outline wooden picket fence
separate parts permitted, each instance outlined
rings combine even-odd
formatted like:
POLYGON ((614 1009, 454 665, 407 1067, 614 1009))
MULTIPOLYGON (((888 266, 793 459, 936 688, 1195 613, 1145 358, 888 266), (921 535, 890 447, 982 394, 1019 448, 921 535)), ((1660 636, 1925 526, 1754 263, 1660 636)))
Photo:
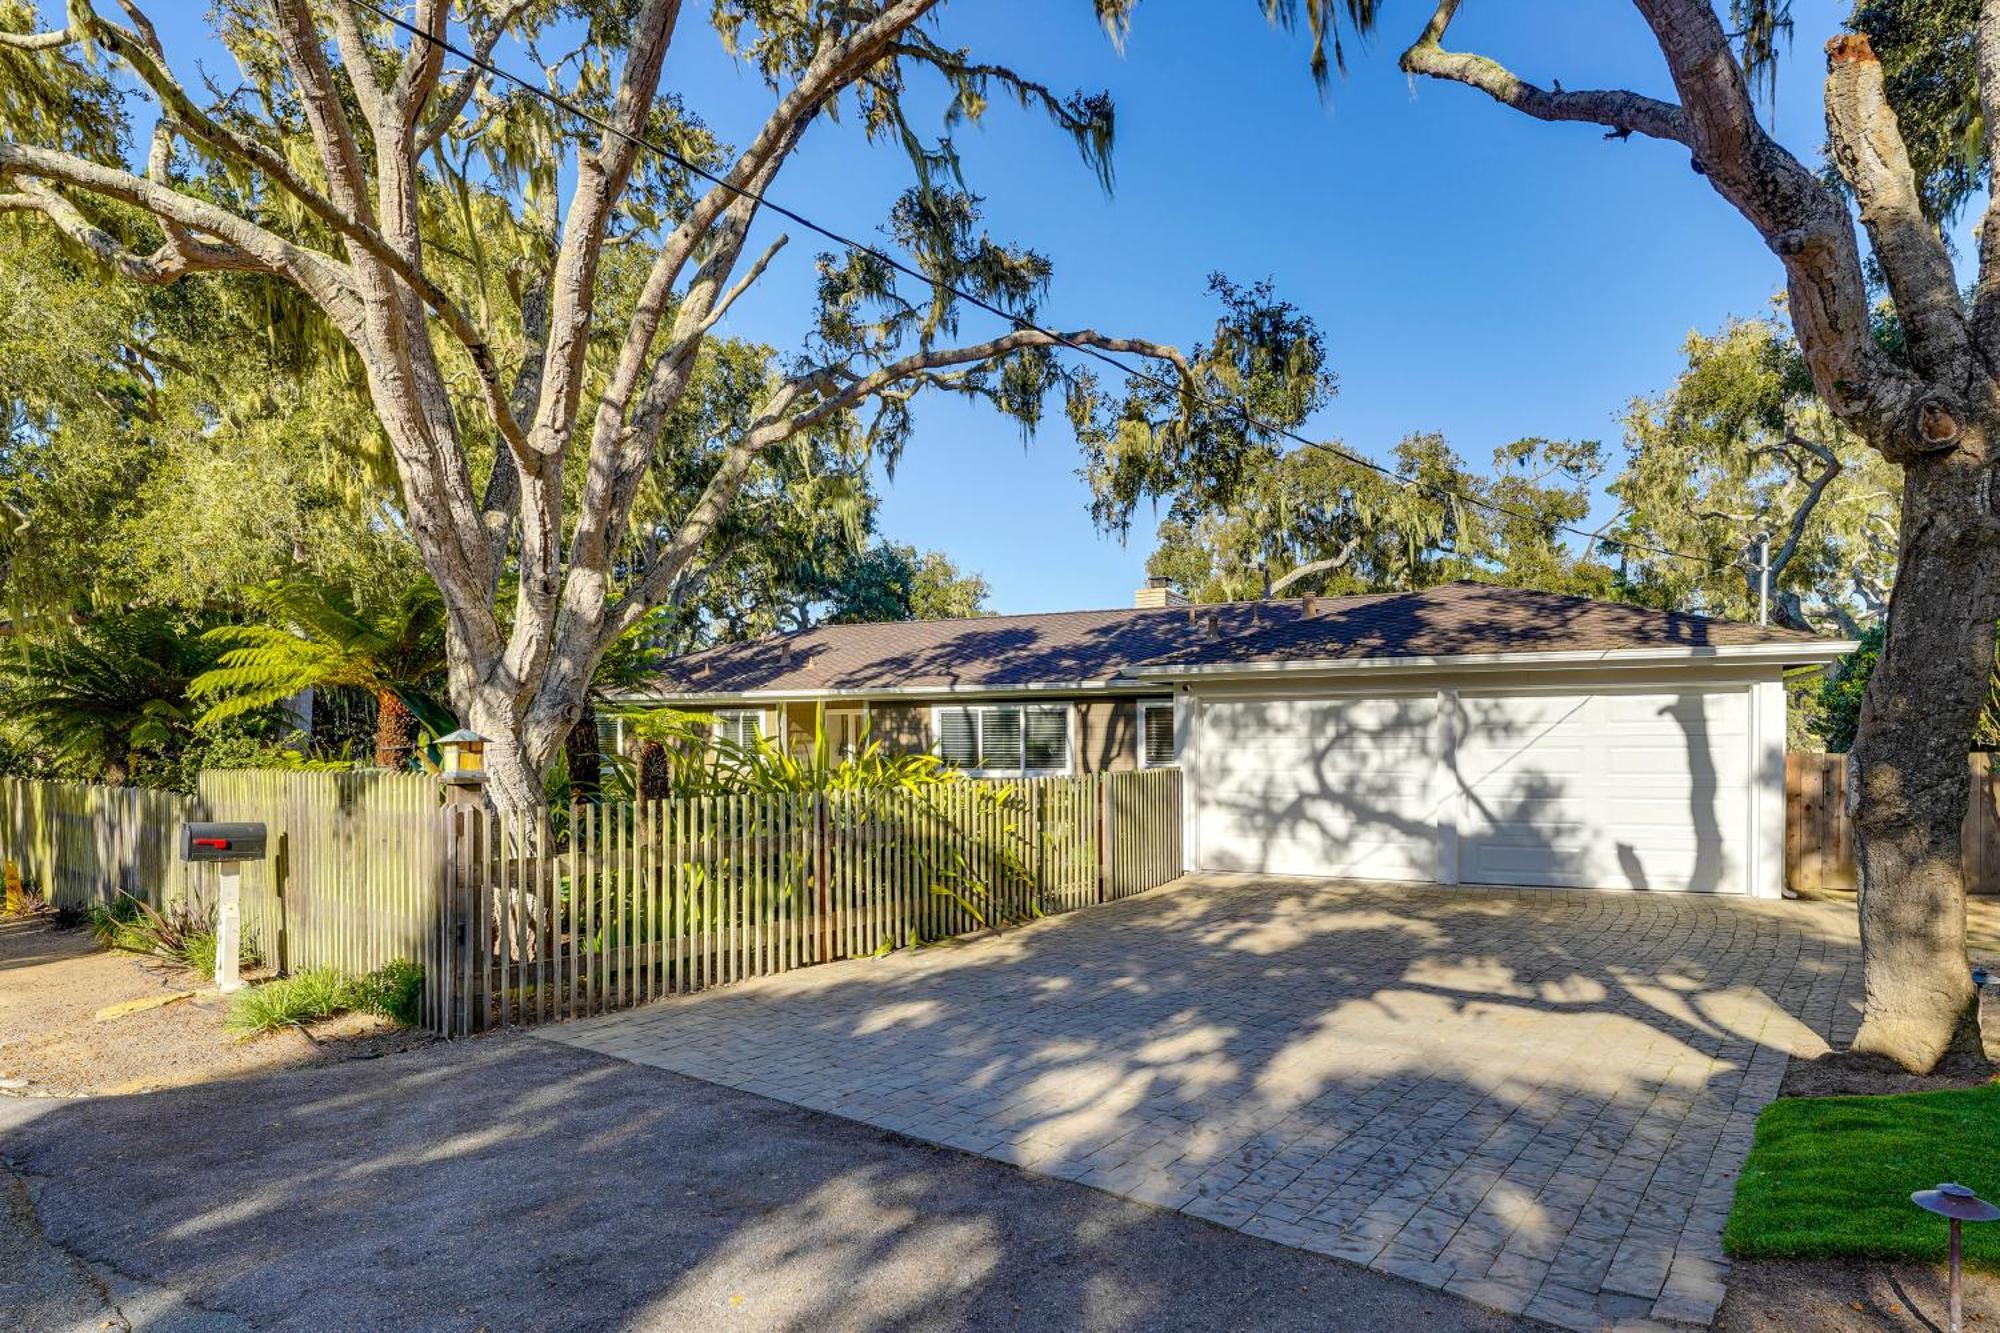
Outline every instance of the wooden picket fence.
POLYGON ((427 971, 443 983, 446 1036, 506 1025, 571 1018, 819 963, 858 957, 1108 901, 1166 883, 1181 874, 1180 773, 1162 770, 1004 783, 965 783, 907 792, 720 796, 576 808, 561 835, 546 818, 498 815, 473 805, 446 811, 444 912, 427 971))
MULTIPOLYGON (((1847 754, 1794 753, 1786 755, 1786 886, 1795 890, 1853 890, 1857 884, 1852 823, 1848 811, 1847 754)), ((1995 774, 1989 753, 1969 754, 1970 788, 1967 816, 1961 833, 1963 869, 1969 893, 2000 894, 2000 774, 1995 774)))
POLYGON ((0 853, 59 907, 82 908, 128 894, 155 907, 214 904, 218 867, 178 861, 179 826, 201 818, 266 824, 268 857, 240 867, 244 931, 279 971, 328 966, 356 975, 404 958, 425 966, 424 1022, 446 1035, 579 1015, 836 959, 853 958, 1121 898, 1175 879, 1181 872, 1181 787, 1177 769, 1024 781, 953 783, 909 793, 834 793, 823 797, 738 795, 574 807, 559 821, 496 815, 477 805, 442 805, 433 779, 381 772, 213 771, 200 774, 197 795, 0 778, 0 853))
POLYGON ((109 903, 122 892, 158 909, 187 891, 187 868, 178 861, 177 839, 181 822, 197 816, 195 799, 180 794, 135 787, 111 787, 0 777, 0 857, 13 862, 24 881, 35 886, 54 907, 74 909, 109 903))

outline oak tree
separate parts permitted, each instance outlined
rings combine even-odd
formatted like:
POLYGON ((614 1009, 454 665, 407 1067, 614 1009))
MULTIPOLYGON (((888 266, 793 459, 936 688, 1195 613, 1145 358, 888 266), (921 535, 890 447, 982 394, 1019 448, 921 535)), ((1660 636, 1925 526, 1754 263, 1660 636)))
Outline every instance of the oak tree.
MULTIPOLYGON (((1078 328, 1054 334, 1029 325, 1052 277, 1043 255, 988 236, 961 178, 951 130, 1003 98, 1047 116, 1106 180, 1114 112, 1101 94, 1066 95, 944 42, 932 21, 942 0, 717 0, 713 30, 769 90, 769 114, 742 145, 726 146, 662 82, 668 53, 702 27, 667 0, 218 0, 213 21, 244 75, 241 89, 189 84, 138 0, 72 0, 64 28, 31 31, 18 4, 0 39, 0 213, 29 215, 134 284, 242 274, 289 290, 353 352, 396 467, 405 525, 446 604, 450 697, 465 723, 488 736, 489 795, 508 808, 538 804, 544 773, 583 707, 596 666, 618 638, 700 578, 702 558, 759 459, 793 441, 845 434, 892 455, 910 436, 913 399, 926 392, 974 396, 1031 427, 1055 394, 1079 430, 1101 438, 1129 413, 1075 361, 1077 348, 1136 357, 1169 383, 1195 381, 1197 370, 1170 346, 1078 328), (765 199, 806 137, 840 117, 909 161, 912 185, 891 210, 883 245, 821 256, 812 333, 755 386, 751 409, 682 459, 701 484, 684 509, 642 509, 670 425, 684 407, 718 323, 773 263, 786 235, 752 248, 765 199), (906 92, 924 80, 943 90, 944 132, 927 138, 906 111, 906 92), (117 95, 127 84, 150 100, 151 127, 128 153, 117 95), (45 92, 96 70, 116 88, 82 100, 45 92), (956 291, 1009 315, 974 336, 956 291), (509 59, 538 71, 531 91, 488 72, 509 59), (904 252, 925 280, 908 282, 885 251, 904 252), (563 97, 585 120, 534 93, 563 97)), ((1172 391, 1148 403, 1148 425, 1197 450, 1209 434, 1241 431, 1172 391)))
MULTIPOLYGON (((1971 998, 1959 840, 1969 787, 1964 753, 1987 696, 2000 602, 2000 204, 1990 188, 1971 293, 1962 295, 1939 223, 1939 204, 1965 200, 1988 169, 2000 123, 2000 2, 1861 4, 1849 30, 1828 43, 1824 91, 1828 145, 1837 181, 1815 170, 1775 139, 1760 117, 1753 77, 1767 68, 1785 19, 1783 0, 1732 0, 1740 48, 1713 0, 1633 0, 1656 43, 1673 95, 1591 87, 1578 76, 1538 85, 1493 58, 1447 44, 1461 0, 1439 0, 1400 59, 1409 75, 1463 85, 1536 120, 1596 127, 1610 140, 1666 143, 1757 231, 1784 272, 1788 313, 1813 386, 1835 419, 1902 474, 1903 503, 1895 554, 1896 577, 1879 665, 1869 682, 1852 753, 1866 1015, 1852 1048, 1926 1071, 1940 1058, 1971 998), (1981 127, 1970 172, 1956 173, 1939 131, 1955 104, 1977 109, 1964 123, 1981 127), (1870 271, 1877 273, 1903 337, 1893 348, 1876 338, 1870 271), (1914 103, 1907 94, 1942 76, 1951 87, 1914 103), (1958 56, 1910 64, 1909 51, 1926 46, 1958 56), (1871 38, 1881 38, 1893 57, 1887 69, 1871 38)), ((1374 16, 1376 6, 1313 0, 1315 13, 1374 16)))

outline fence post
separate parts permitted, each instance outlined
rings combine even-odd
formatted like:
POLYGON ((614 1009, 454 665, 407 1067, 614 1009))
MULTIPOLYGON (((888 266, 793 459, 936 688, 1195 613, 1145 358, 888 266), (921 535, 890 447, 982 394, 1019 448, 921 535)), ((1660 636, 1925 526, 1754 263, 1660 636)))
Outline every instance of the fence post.
POLYGON ((1107 774, 1094 774, 1089 779, 1096 831, 1095 901, 1100 904, 1106 901, 1111 851, 1111 832, 1108 814, 1108 789, 1107 774))
POLYGON ((828 885, 829 852, 828 843, 829 824, 826 798, 823 791, 814 796, 814 854, 816 911, 818 922, 818 962, 830 961, 832 954, 830 904, 828 885))

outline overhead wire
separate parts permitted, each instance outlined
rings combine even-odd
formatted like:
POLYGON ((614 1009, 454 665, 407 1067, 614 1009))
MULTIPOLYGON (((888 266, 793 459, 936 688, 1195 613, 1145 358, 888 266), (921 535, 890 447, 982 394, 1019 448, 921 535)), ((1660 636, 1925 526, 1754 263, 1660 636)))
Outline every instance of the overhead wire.
MULTIPOLYGON (((815 220, 759 191, 738 184, 665 145, 624 129, 591 110, 421 28, 372 0, 353 0, 382 20, 484 73, 519 88, 579 120, 668 161, 684 171, 797 226, 914 279, 1007 323, 1012 330, 1032 333, 1070 351, 1112 367, 1129 379, 1147 382, 1174 393, 1196 392, 1207 407, 1220 408, 1202 389, 1128 363, 1109 351, 1079 342, 1028 317, 925 272, 897 256, 815 220)), ((1411 477, 1339 445, 1308 437, 1285 425, 1261 419, 1240 403, 1227 405, 1249 427, 1304 447, 1327 452, 1421 493, 1455 499, 1493 513, 1534 523, 1613 549, 1685 560, 1716 569, 1741 567, 1739 562, 1628 539, 1616 538, 1517 509, 1482 496, 1411 477)))

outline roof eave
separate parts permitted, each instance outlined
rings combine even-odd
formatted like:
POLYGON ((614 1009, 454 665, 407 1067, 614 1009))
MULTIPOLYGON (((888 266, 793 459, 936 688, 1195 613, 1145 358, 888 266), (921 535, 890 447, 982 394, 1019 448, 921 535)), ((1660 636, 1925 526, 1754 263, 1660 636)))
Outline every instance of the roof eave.
POLYGON ((1513 652, 1449 655, 1312 659, 1279 659, 1250 662, 1173 664, 1143 663, 1128 670, 1132 679, 1170 682, 1191 679, 1266 678, 1276 675, 1315 675, 1457 670, 1571 669, 1595 666, 1682 666, 1703 662, 1824 666, 1855 650, 1859 643, 1848 640, 1816 640, 1804 642, 1743 645, 1694 645, 1659 648, 1549 652, 1513 652))
POLYGON ((969 684, 799 688, 770 687, 730 690, 679 691, 625 690, 610 696, 615 703, 657 705, 735 703, 775 704, 789 702, 950 697, 1014 697, 1051 694, 1074 695, 1125 693, 1144 688, 1144 682, 1128 675, 1094 680, 1006 684, 969 684))

